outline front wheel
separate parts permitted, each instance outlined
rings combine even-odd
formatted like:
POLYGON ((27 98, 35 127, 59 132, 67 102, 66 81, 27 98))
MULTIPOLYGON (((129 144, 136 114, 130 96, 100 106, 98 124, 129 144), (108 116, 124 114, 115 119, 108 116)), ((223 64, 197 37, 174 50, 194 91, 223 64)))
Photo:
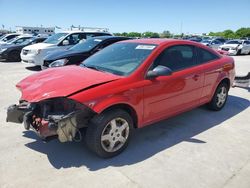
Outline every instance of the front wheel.
POLYGON ((22 59, 20 57, 20 53, 17 51, 11 51, 9 54, 8 61, 18 62, 22 59))
POLYGON ((125 110, 117 109, 112 111, 107 111, 96 116, 92 119, 86 133, 85 140, 88 147, 91 150, 101 157, 106 158, 113 157, 119 154, 127 147, 133 126, 133 121, 129 114, 125 110))
POLYGON ((217 111, 221 110, 224 106, 227 100, 228 96, 229 86, 225 83, 221 82, 223 83, 220 83, 215 92, 212 99, 208 104, 209 109, 217 111))

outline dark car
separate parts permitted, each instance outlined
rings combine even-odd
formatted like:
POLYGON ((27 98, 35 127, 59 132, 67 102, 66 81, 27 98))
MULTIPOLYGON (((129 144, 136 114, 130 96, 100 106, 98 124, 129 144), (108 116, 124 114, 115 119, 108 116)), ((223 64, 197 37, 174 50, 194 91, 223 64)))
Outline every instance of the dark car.
POLYGON ((218 41, 219 41, 224 44, 226 41, 227 43, 227 40, 221 37, 215 37, 217 38, 213 38, 218 41))
POLYGON ((33 37, 26 40, 19 44, 13 44, 2 46, 0 49, 0 60, 11 61, 19 61, 21 60, 20 55, 21 51, 24 47, 29 45, 38 43, 42 42, 47 38, 41 37, 33 37))
POLYGON ((202 38, 200 37, 192 37, 188 39, 188 40, 196 42, 201 42, 202 40, 202 38))
POLYGON ((78 65, 84 60, 93 54, 99 51, 107 46, 119 41, 131 39, 127 37, 113 36, 98 36, 100 37, 95 37, 87 39, 85 42, 79 43, 74 46, 71 48, 66 50, 62 50, 51 53, 45 57, 44 61, 43 68, 53 67, 57 67, 67 65, 74 65, 72 64, 78 65))

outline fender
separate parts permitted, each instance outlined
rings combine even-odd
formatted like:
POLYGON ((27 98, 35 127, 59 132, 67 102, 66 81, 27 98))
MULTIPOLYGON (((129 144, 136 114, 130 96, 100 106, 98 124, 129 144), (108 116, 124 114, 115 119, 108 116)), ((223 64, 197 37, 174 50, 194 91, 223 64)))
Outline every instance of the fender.
POLYGON ((229 88, 231 84, 230 76, 229 78, 229 73, 224 71, 223 72, 223 68, 221 68, 221 72, 218 77, 216 83, 217 84, 214 84, 212 91, 214 92, 211 93, 210 100, 211 100, 218 86, 221 82, 222 80, 226 78, 230 80, 230 83, 229 88))
POLYGON ((114 96, 110 96, 103 99, 102 100, 85 102, 84 104, 89 107, 95 112, 99 114, 103 112, 105 110, 113 106, 120 105, 127 105, 135 111, 138 122, 138 124, 139 126, 142 122, 142 117, 144 116, 138 115, 143 113, 143 101, 141 100, 132 100, 129 96, 125 96, 118 95, 114 96))

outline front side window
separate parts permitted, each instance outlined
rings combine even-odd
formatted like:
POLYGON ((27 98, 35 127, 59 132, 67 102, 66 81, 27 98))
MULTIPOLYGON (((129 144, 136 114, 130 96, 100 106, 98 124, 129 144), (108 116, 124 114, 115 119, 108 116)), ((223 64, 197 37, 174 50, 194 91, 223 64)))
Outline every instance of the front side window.
POLYGON ((154 68, 159 65, 168 67, 169 68, 173 71, 177 71, 183 69, 193 66, 196 64, 196 60, 195 56, 194 47, 190 45, 180 45, 176 46, 170 47, 164 50, 156 59, 152 68, 154 68))
POLYGON ((76 34, 72 34, 68 36, 67 36, 65 40, 68 40, 69 41, 69 45, 74 45, 78 43, 81 39, 80 34, 78 33, 74 33, 76 34))
POLYGON ((29 37, 25 38, 21 38, 14 41, 13 44, 20 44, 29 39, 31 38, 29 37))
POLYGON ((244 41, 244 44, 249 45, 250 43, 250 41, 244 41))
POLYGON ((83 67, 87 67, 96 69, 102 71, 109 72, 113 74, 124 76, 130 75, 132 73, 137 69, 152 52, 156 47, 156 45, 152 44, 129 43, 116 43, 114 44, 109 46, 85 60, 83 64, 80 65, 83 67))

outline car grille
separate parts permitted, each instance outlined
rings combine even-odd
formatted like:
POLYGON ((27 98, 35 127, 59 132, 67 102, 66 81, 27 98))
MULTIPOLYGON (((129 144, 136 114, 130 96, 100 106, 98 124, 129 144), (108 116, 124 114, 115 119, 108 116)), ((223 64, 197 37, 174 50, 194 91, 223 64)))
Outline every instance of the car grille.
POLYGON ((29 50, 23 50, 22 53, 23 55, 27 55, 29 52, 29 50))
POLYGON ((229 48, 222 48, 222 50, 227 51, 229 51, 229 48))

